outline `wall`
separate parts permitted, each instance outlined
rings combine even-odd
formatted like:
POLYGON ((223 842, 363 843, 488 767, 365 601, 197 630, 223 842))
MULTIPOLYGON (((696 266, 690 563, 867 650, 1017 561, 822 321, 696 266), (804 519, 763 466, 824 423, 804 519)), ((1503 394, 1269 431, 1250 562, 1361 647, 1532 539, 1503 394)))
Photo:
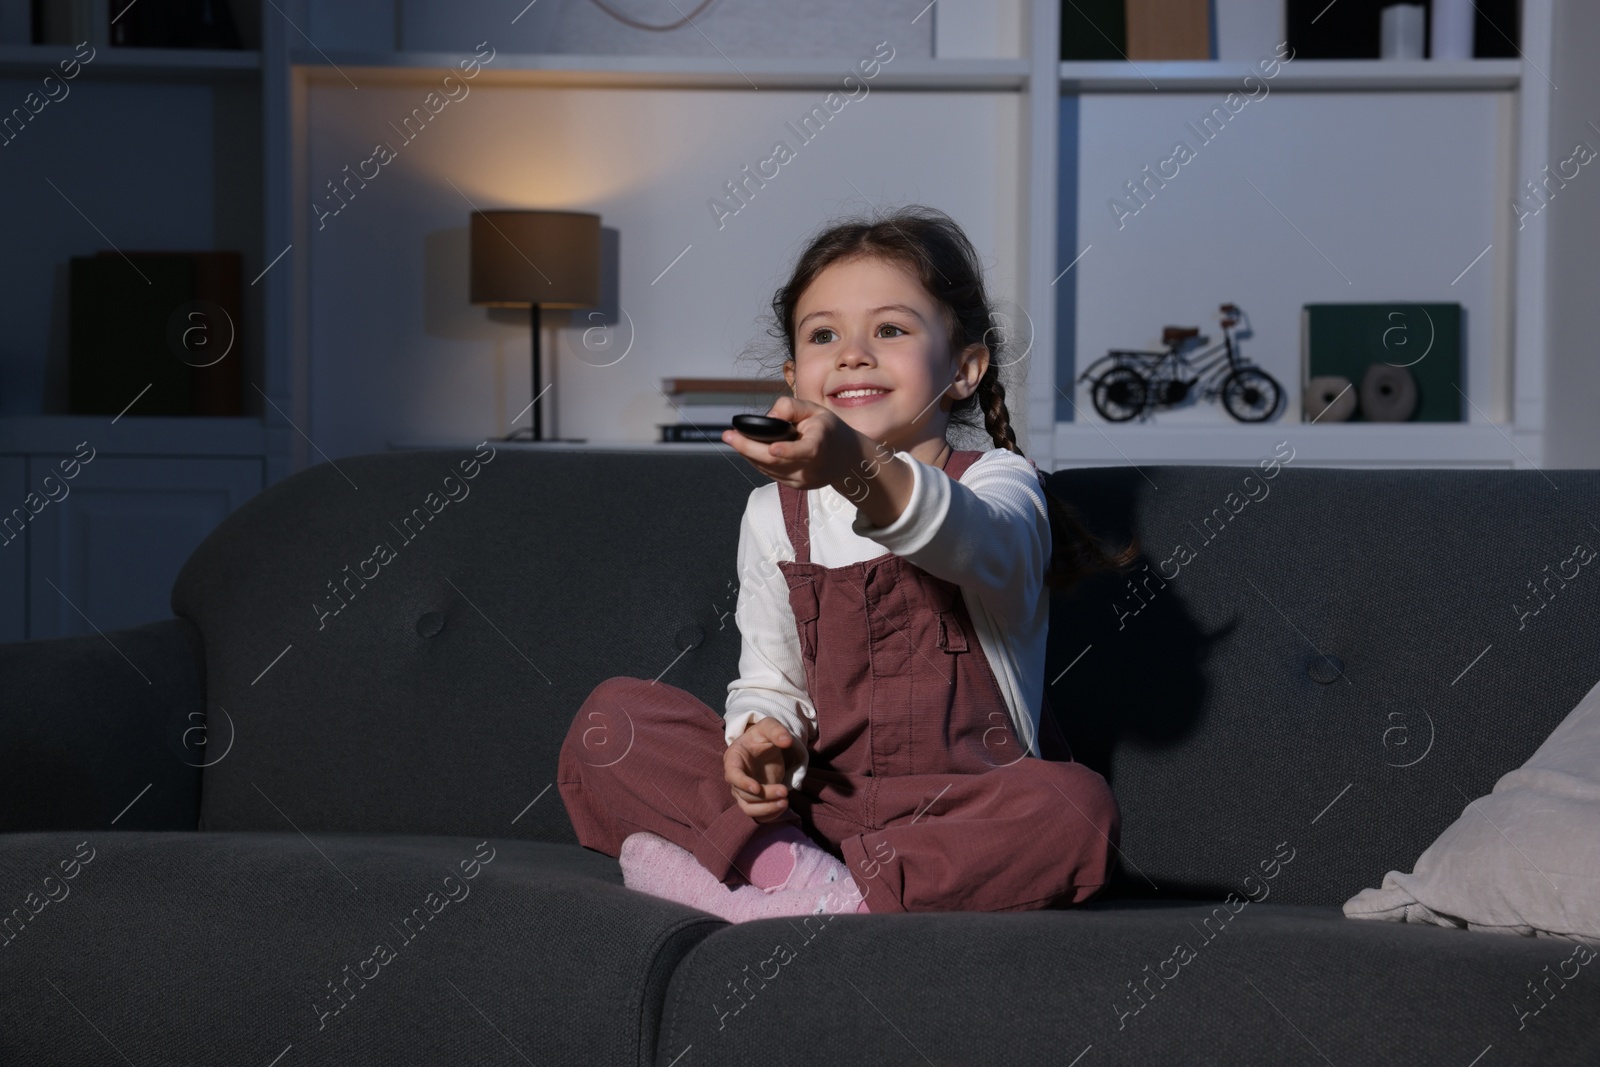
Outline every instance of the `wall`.
MULTIPOLYGON (((677 420, 658 388, 662 377, 761 373, 735 357, 763 335, 758 321, 808 234, 829 217, 918 201, 955 215, 986 259, 995 293, 1015 298, 1020 103, 1017 95, 873 91, 848 104, 807 144, 786 128, 823 98, 823 91, 565 90, 479 85, 443 110, 408 144, 390 126, 419 105, 431 84, 395 87, 314 87, 310 94, 309 171, 314 192, 370 156, 377 139, 396 143, 396 157, 337 213, 312 224, 310 255, 311 436, 330 457, 384 449, 393 441, 474 441, 504 433, 531 398, 527 315, 468 305, 466 224, 472 209, 534 207, 595 211, 617 235, 619 326, 585 350, 583 315, 546 339, 547 411, 562 435, 647 442, 658 438, 657 423, 677 420), (767 159, 780 138, 796 152, 736 215, 718 221, 706 204, 746 167, 767 159)), ((567 313, 545 313, 554 327, 567 313)))
MULTIPOLYGON (((919 17, 928 0, 809 0, 804 4, 776 4, 766 0, 716 0, 690 23, 664 33, 632 27, 610 16, 589 0, 538 0, 519 12, 523 3, 479 4, 442 3, 437 0, 312 0, 309 36, 324 50, 406 50, 430 52, 470 51, 484 40, 507 52, 724 57, 773 55, 832 58, 889 38, 907 55, 932 56, 933 17, 919 17)), ((677 0, 673 3, 608 0, 606 5, 641 23, 660 26, 677 23, 698 6, 698 0, 677 0)), ((961 0, 964 7, 973 7, 982 0, 961 0)))

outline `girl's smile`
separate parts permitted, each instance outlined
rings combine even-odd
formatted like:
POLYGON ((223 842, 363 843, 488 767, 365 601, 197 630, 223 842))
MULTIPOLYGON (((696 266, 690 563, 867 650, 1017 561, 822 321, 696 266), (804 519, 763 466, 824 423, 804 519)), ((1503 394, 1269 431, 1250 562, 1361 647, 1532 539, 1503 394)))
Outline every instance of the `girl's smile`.
POLYGON ((882 400, 888 395, 889 390, 881 388, 861 388, 845 387, 831 395, 831 399, 835 406, 852 407, 862 406, 882 400))

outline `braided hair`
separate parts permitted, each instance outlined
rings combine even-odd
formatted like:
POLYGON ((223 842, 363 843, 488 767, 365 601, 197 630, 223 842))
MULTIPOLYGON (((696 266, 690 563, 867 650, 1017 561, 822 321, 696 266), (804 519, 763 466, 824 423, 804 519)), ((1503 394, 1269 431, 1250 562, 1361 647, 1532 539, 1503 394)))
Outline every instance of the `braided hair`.
MULTIPOLYGON (((955 220, 940 210, 915 204, 879 218, 852 218, 827 226, 808 243, 787 283, 777 290, 771 302, 771 335, 782 342, 787 361, 795 358, 794 315, 801 295, 825 268, 838 262, 868 256, 898 264, 910 272, 939 305, 952 353, 981 342, 989 351, 989 362, 975 392, 952 404, 949 421, 978 431, 977 418, 994 445, 1025 457, 1013 430, 1000 375, 1000 354, 1007 346, 988 299, 978 254, 955 220)), ((1091 534, 1070 504, 1044 487, 1053 548, 1044 580, 1049 589, 1064 592, 1095 573, 1126 570, 1140 553, 1137 539, 1118 550, 1108 550, 1091 534)))

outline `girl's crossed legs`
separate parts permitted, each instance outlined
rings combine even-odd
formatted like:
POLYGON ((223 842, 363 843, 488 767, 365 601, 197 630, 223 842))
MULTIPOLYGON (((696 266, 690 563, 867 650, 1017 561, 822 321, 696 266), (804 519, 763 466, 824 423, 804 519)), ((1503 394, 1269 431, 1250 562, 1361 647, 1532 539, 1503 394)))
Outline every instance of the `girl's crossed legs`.
MULTIPOLYGON (((856 894, 872 911, 1025 910, 1083 902, 1108 879, 1120 825, 1118 808, 1103 777, 1083 765, 1026 758, 978 775, 958 773, 887 777, 849 775, 817 764, 815 755, 801 789, 790 793, 791 806, 783 821, 800 825, 811 840, 846 861, 856 894)), ((606 679, 590 694, 568 730, 559 758, 558 787, 582 846, 620 857, 624 840, 634 833, 652 833, 686 850, 719 882, 743 884, 750 874, 735 861, 765 827, 740 811, 723 776, 724 719, 703 701, 677 686, 622 676, 606 679)))

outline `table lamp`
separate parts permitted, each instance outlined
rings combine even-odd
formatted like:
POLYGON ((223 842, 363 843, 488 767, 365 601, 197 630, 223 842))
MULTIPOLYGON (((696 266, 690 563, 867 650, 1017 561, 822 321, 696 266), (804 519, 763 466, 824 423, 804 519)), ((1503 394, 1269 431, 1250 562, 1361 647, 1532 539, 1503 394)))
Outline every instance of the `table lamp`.
MULTIPOLYGON (((532 413, 531 440, 542 441, 541 308, 588 308, 601 304, 601 242, 600 215, 580 212, 516 210, 473 211, 470 222, 470 301, 473 305, 531 307, 532 357, 532 413)), ((515 430, 506 439, 517 439, 515 430)))

